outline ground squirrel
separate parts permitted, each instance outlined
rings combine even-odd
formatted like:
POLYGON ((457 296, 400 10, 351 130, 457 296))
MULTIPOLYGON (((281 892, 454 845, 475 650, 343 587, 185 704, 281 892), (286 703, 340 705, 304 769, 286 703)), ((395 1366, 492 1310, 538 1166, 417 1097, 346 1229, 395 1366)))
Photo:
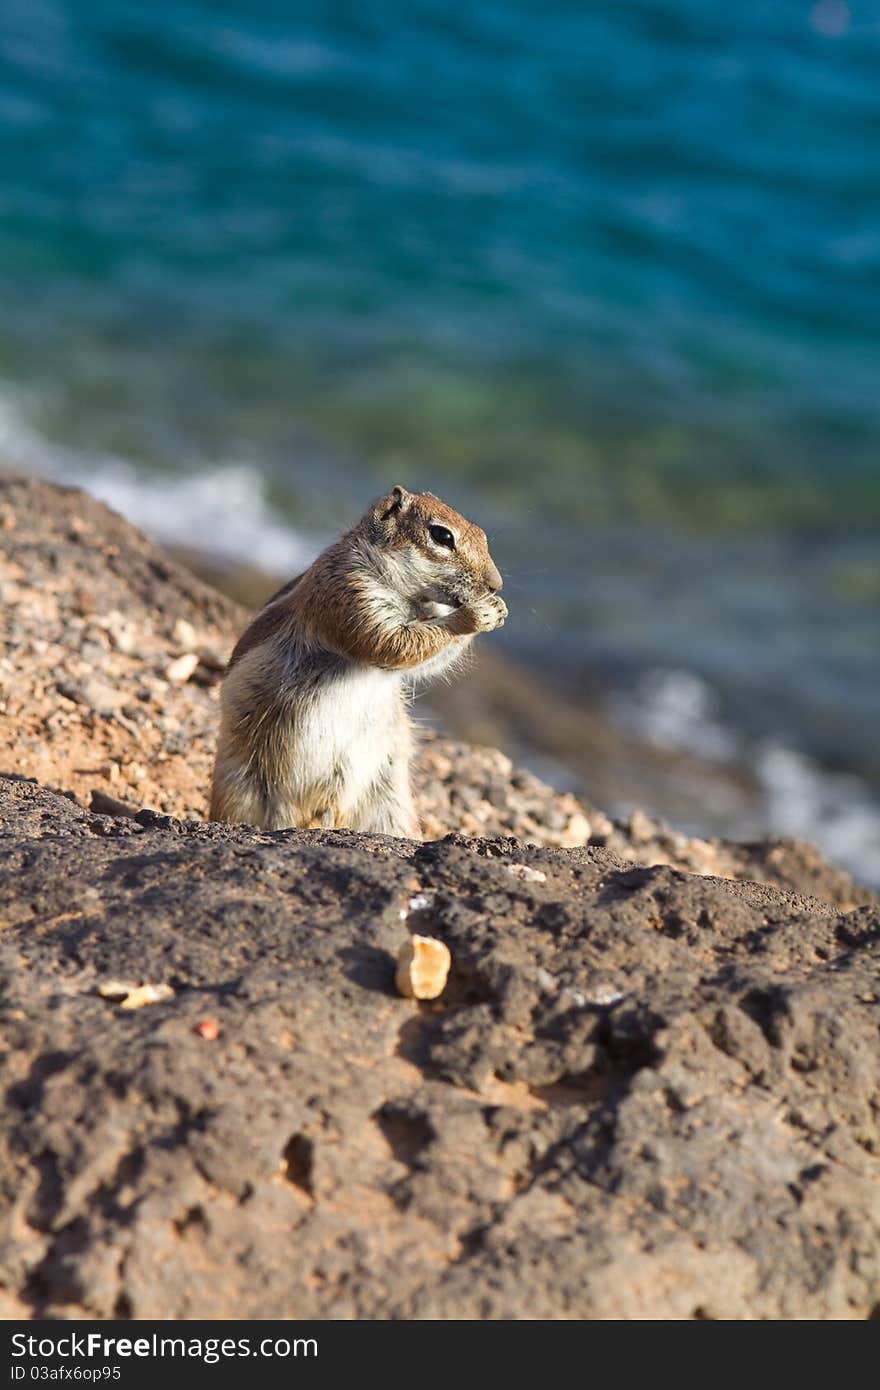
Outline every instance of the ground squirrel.
POLYGON ((464 655, 474 635, 502 626, 508 609, 499 595, 503 580, 490 556, 484 531, 428 493, 413 494, 398 485, 300 575, 273 596, 240 638, 232 654, 221 691, 221 720, 209 818, 246 823, 270 829, 336 827, 417 838, 420 830, 410 784, 412 733, 407 707, 411 685, 451 669, 464 655))

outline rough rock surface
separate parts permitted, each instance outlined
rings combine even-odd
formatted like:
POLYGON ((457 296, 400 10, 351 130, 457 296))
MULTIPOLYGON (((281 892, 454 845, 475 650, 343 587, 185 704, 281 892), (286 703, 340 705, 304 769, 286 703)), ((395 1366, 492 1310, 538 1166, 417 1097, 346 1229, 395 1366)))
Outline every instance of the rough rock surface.
POLYGON ((29 782, 0 778, 0 911, 4 1117, 0 1150, 0 1198, 5 1214, 0 1276, 15 1305, 41 1315, 415 1317, 867 1317, 880 1305, 880 1003, 880 912, 868 907, 846 914, 770 887, 625 864, 599 848, 562 850, 456 837, 425 845, 338 833, 235 830, 142 813, 137 821, 95 815, 29 782), (453 977, 443 1001, 420 1005, 393 992, 394 956, 407 929, 442 937, 453 951, 453 977), (171 985, 170 1000, 129 1011, 98 991, 112 980, 171 985))
POLYGON ((260 832, 160 814, 201 810, 221 655, 241 614, 84 495, 15 480, 0 485, 6 639, 0 761, 0 776, 0 1080, 0 1309, 5 1315, 179 1317, 880 1317, 880 908, 808 847, 773 841, 746 847, 687 840, 641 816, 619 824, 554 793, 492 751, 429 741, 420 773, 423 814, 432 833, 477 826, 497 840, 456 835, 424 844, 337 832, 260 832), (440 1001, 420 1004, 394 992, 395 957, 408 930, 445 940, 453 955, 451 982, 440 1001), (131 1009, 132 989, 163 985, 158 1002, 131 1009), (627 862, 666 856, 698 869, 627 862))

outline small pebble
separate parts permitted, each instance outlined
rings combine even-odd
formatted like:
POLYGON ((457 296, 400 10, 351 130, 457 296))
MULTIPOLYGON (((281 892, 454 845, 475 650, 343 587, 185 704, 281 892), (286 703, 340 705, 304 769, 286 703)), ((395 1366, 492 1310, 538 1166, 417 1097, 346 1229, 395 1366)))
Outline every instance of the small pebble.
POLYGON ((134 990, 121 1001, 120 1008, 126 1010, 134 1010, 152 1004, 166 1001, 174 997, 175 990, 167 984, 145 984, 134 990))
POLYGON ((98 985, 97 992, 102 997, 118 1001, 121 1009, 134 1010, 154 1003, 163 1002, 174 997, 175 990, 167 984, 149 984, 137 985, 130 981, 110 980, 98 985))
POLYGON ((601 1006, 609 1006, 618 1002, 624 997, 622 991, 611 988, 602 988, 600 987, 588 996, 589 1002, 601 1006))
POLYGON ((187 652, 170 663, 165 669, 165 676, 170 682, 181 684, 188 682, 194 673, 199 663, 199 656, 194 652, 187 652))
POLYGON ((546 882, 546 874, 542 871, 522 863, 515 862, 506 864, 506 868, 509 873, 525 881, 540 882, 546 882))
POLYGON ((425 1000, 435 999, 441 994, 446 984, 451 963, 451 955, 445 943, 434 938, 413 935, 404 943, 399 952, 395 980, 399 992, 406 997, 425 1000))
POLYGON ((109 980, 101 983, 97 986, 97 992, 101 997, 120 1000, 126 997, 138 987, 133 981, 109 980))
POLYGON ((409 911, 413 912, 427 910, 431 905, 434 895, 420 892, 412 896, 409 900, 409 911))
POLYGON ((194 626, 188 621, 181 618, 176 621, 173 630, 173 640, 184 652, 193 653, 197 645, 197 636, 194 626))

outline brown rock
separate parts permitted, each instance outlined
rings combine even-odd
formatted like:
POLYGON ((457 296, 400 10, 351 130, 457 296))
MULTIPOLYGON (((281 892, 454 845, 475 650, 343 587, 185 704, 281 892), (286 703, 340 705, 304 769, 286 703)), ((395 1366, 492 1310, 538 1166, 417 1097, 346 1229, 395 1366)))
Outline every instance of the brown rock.
POLYGON ((561 850, 455 837, 427 844, 326 832, 263 833, 140 813, 135 821, 93 817, 70 801, 18 779, 0 778, 0 968, 4 974, 0 1204, 6 1218, 0 1277, 14 1307, 60 1317, 659 1318, 841 1318, 870 1316, 880 1294, 880 1134, 878 1130, 880 913, 873 907, 849 913, 766 886, 627 865, 600 849, 561 850), (415 1008, 394 991, 402 906, 451 947, 454 965, 444 1001, 415 1008), (98 983, 164 980, 175 990, 162 1003, 127 1012, 99 997, 98 983), (205 1047, 207 1001, 218 1032, 205 1047))

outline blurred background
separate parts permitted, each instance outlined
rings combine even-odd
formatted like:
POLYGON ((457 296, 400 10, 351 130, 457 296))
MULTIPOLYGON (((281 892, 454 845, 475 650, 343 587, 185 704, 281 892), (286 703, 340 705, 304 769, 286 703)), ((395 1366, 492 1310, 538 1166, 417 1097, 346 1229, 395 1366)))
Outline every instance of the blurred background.
POLYGON ((760 0, 738 7, 693 0, 477 0, 465 7, 434 0, 299 0, 4 0, 0 20, 0 465, 82 484, 253 600, 300 567, 390 483, 430 489, 486 526, 512 614, 476 673, 433 703, 445 728, 492 742, 612 811, 640 804, 688 829, 745 836, 767 828, 809 837, 862 878, 880 883, 880 5, 876 0, 760 0))

